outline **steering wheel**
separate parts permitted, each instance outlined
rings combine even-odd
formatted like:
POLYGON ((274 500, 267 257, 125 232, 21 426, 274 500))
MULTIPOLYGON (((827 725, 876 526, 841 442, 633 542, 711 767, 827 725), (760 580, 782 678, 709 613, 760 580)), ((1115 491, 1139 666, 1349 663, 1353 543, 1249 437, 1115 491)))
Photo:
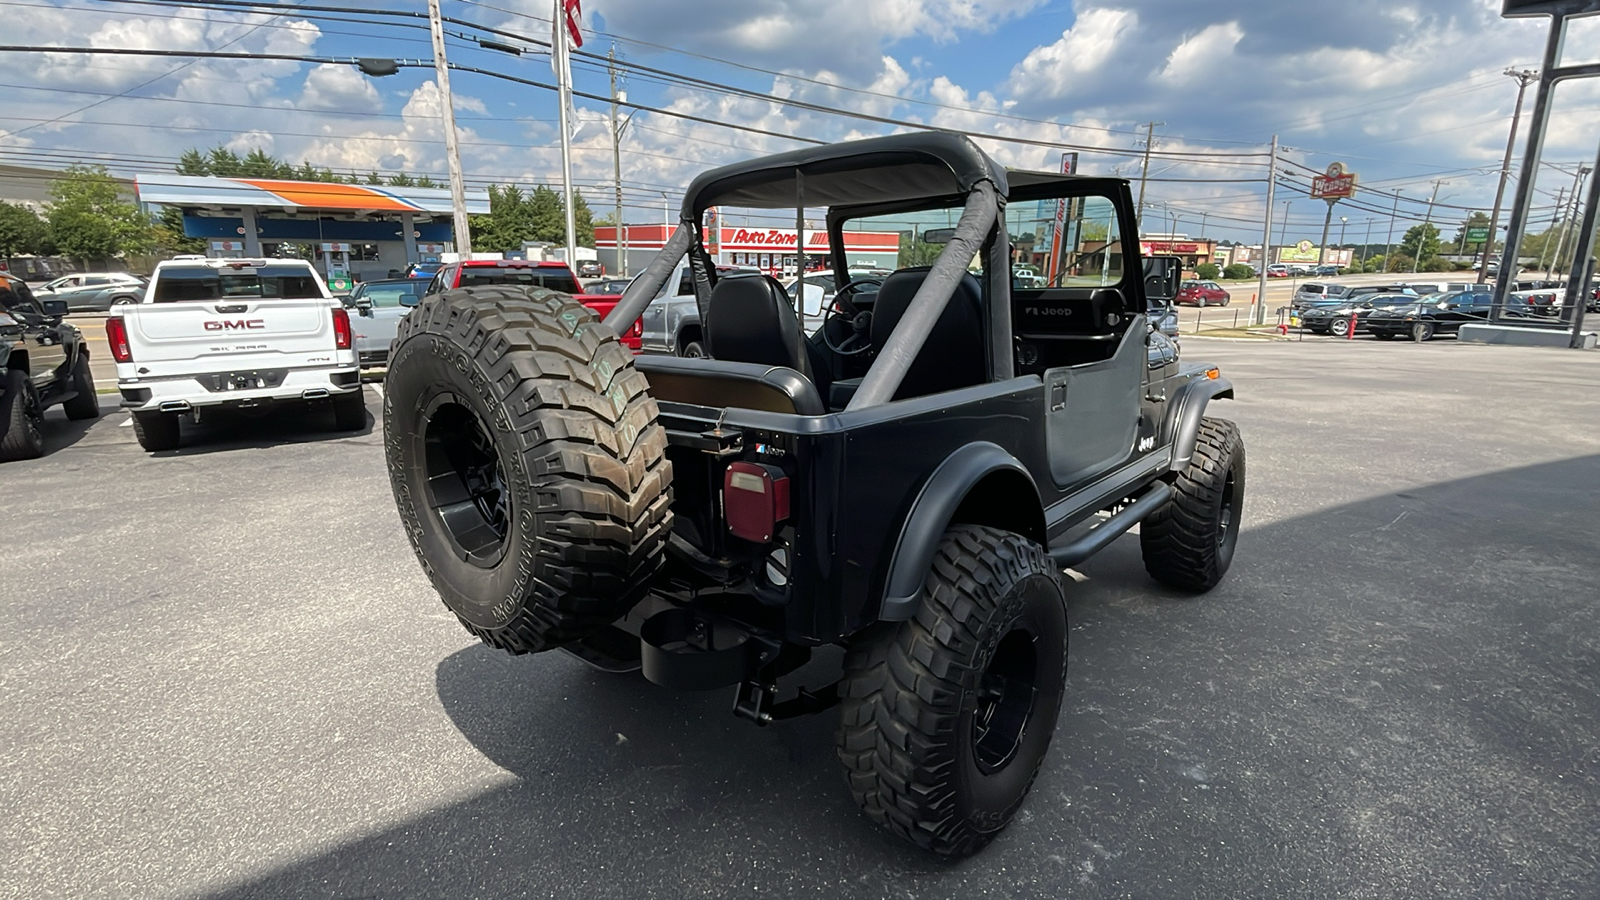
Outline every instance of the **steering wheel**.
POLYGON ((840 356, 855 356, 866 352, 872 348, 870 336, 871 324, 871 312, 861 310, 852 303, 846 295, 862 285, 882 285, 882 278, 855 278, 839 288, 833 295, 828 316, 821 328, 822 340, 829 350, 840 356), (841 329, 833 323, 844 323, 849 330, 845 337, 836 344, 830 334, 841 329))

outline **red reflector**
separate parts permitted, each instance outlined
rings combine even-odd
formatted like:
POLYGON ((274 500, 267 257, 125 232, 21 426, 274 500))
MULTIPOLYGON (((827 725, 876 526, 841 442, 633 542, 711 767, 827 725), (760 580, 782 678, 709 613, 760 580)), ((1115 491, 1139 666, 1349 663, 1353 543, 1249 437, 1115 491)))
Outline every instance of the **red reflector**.
POLYGON ((131 347, 128 340, 128 336, 124 319, 118 316, 107 318, 106 323, 107 339, 114 360, 119 363, 126 363, 132 361, 131 347))
POLYGON ((771 541, 775 534, 777 524, 787 520, 790 510, 789 481, 777 467, 748 462, 733 462, 724 473, 724 510, 729 531, 733 535, 752 542, 763 543, 771 541))
POLYGON ((334 308, 332 312, 336 349, 350 349, 352 345, 352 336, 351 327, 347 311, 342 308, 334 308))

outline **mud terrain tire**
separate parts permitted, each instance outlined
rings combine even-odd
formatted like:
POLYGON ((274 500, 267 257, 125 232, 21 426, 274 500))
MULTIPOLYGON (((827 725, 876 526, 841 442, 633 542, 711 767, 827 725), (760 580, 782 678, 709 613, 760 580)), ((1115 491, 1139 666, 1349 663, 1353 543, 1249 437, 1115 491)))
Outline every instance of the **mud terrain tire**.
POLYGON ((387 463, 400 518, 420 562, 447 607, 483 642, 512 653, 539 652, 579 639, 624 615, 640 599, 660 566, 670 526, 671 468, 665 455, 666 437, 644 375, 634 368, 632 353, 576 299, 547 289, 492 286, 456 289, 429 298, 402 320, 385 381, 383 417, 387 463))
POLYGON ((1143 560, 1148 573, 1160 583, 1194 593, 1208 591, 1221 581, 1231 564, 1239 533, 1245 493, 1245 449, 1236 424, 1227 420, 1203 418, 1193 457, 1173 482, 1173 496, 1140 524, 1140 540, 1143 560))
POLYGON ((1041 547, 1021 536, 990 527, 961 525, 946 530, 924 584, 920 606, 911 620, 878 624, 853 638, 845 656, 837 747, 856 800, 868 817, 924 849, 964 857, 984 847, 1013 818, 1036 777, 1053 735, 1064 691, 1068 634, 1060 574, 1041 547))

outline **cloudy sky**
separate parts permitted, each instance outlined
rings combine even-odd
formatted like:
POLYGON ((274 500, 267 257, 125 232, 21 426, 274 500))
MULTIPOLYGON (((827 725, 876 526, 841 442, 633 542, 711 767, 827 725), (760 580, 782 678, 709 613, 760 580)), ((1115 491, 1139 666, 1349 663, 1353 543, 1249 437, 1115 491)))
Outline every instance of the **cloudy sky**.
MULTIPOLYGON (((1436 218, 1452 223, 1491 203, 1517 89, 1503 69, 1539 64, 1545 20, 1501 20, 1498 0, 1348 1, 1337 6, 1245 0, 1228 4, 1128 0, 587 0, 587 48, 704 85, 633 69, 623 83, 629 100, 709 121, 640 112, 629 123, 622 156, 628 220, 659 221, 663 191, 674 198, 693 173, 713 165, 800 145, 782 134, 829 141, 881 134, 907 127, 832 114, 836 110, 993 135, 983 146, 1009 165, 1054 169, 1064 147, 1080 151, 1083 171, 1138 177, 1144 123, 1159 122, 1146 195, 1157 215, 1177 215, 1179 231, 1221 238, 1259 240, 1265 193, 1265 151, 1273 133, 1287 148, 1283 170, 1298 190, 1335 159, 1359 173, 1367 193, 1334 213, 1349 217, 1349 240, 1381 240, 1398 190, 1399 223, 1422 218, 1439 179, 1436 218)), ((444 173, 440 96, 425 68, 373 80, 344 65, 0 51, 0 162, 47 166, 102 160, 120 173, 166 170, 185 149, 221 145, 356 171, 444 173)), ((276 7, 262 13, 143 0, 1 0, 7 44, 430 59, 429 33, 414 20, 276 7)), ((471 182, 551 183, 559 178, 554 93, 463 71, 452 78, 465 167, 471 182)), ((1560 92, 1536 202, 1545 216, 1600 140, 1600 89, 1576 83, 1560 92)), ((579 99, 576 171, 592 206, 610 208, 611 158, 606 104, 579 99)), ((550 3, 543 0, 444 0, 445 15, 548 41, 550 3)), ((532 52, 519 58, 452 37, 450 61, 549 83, 548 57, 532 52)), ((1325 206, 1302 195, 1289 206, 1287 236, 1318 237, 1325 206)), ((1572 29, 1569 62, 1600 61, 1600 19, 1572 29)), ((604 63, 575 59, 576 89, 601 96, 610 92, 604 63)), ((368 0, 322 0, 314 6, 423 11, 421 3, 374 5, 368 0)))

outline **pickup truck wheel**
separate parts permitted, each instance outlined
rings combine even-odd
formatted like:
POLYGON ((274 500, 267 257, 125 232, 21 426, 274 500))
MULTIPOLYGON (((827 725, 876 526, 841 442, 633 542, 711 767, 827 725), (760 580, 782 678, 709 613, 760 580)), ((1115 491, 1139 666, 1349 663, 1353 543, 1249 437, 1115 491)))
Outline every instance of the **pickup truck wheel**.
POLYGON ((43 452, 43 441, 40 427, 43 412, 27 371, 20 369, 7 369, 0 390, 0 424, 5 428, 0 434, 0 462, 38 458, 43 452))
POLYGON ((1171 499, 1139 525, 1142 556, 1147 572, 1160 583, 1192 592, 1205 592, 1221 581, 1230 566, 1239 533, 1245 488, 1245 449, 1236 424, 1225 420, 1203 418, 1194 454, 1189 464, 1178 474, 1171 499))
POLYGON ((338 431, 348 431, 359 430, 366 426, 367 417, 363 390, 358 390, 349 393, 335 395, 332 400, 334 419, 334 429, 338 431))
POLYGON ((73 370, 73 387, 76 393, 74 397, 63 404, 63 410, 70 420, 84 420, 99 417, 99 402, 89 364, 89 359, 80 353, 73 370))
POLYGON ((177 449, 181 441, 180 418, 178 414, 155 411, 133 412, 133 427, 137 441, 144 450, 151 452, 155 452, 177 449))
POLYGON ((1435 330, 1433 323, 1427 322, 1415 322, 1412 327, 1411 336, 1414 342, 1423 342, 1432 338, 1435 330))
POLYGON ((686 358, 706 358, 708 355, 702 342, 698 341, 692 341, 684 345, 681 355, 686 358))
POLYGON ((452 290, 427 299, 402 320, 386 378, 383 413, 387 462, 397 507, 415 553, 446 606, 484 643, 515 653, 543 651, 581 638, 620 618, 640 600, 660 566, 671 525, 671 467, 665 455, 666 437, 644 375, 634 367, 632 353, 577 300, 547 289, 490 286, 452 290))
POLYGON ((846 768, 853 796, 871 819, 925 849, 960 857, 980 850, 1013 818, 1035 778, 1051 741, 1064 691, 1068 626, 1059 572, 1041 547, 1019 535, 988 527, 960 525, 946 531, 925 581, 918 611, 910 621, 875 625, 852 640, 845 657, 837 751, 846 768))

